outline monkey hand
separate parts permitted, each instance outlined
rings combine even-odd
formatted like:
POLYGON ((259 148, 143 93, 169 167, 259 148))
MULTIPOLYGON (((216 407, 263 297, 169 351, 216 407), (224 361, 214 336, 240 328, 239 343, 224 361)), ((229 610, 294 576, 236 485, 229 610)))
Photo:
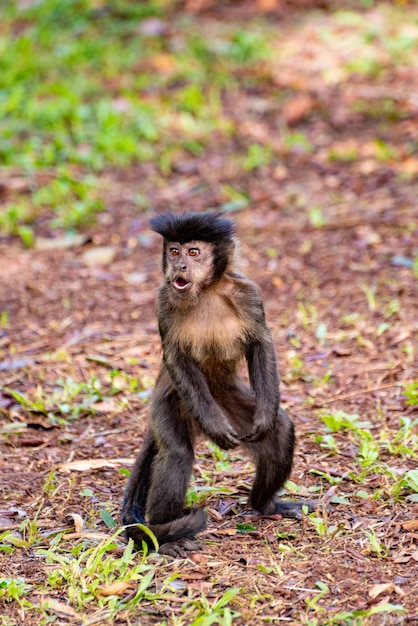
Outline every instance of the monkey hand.
POLYGON ((220 419, 214 419, 209 422, 211 423, 206 424, 205 433, 212 441, 222 449, 226 450, 240 446, 240 439, 234 428, 229 423, 226 418, 222 415, 220 419))
POLYGON ((266 437, 272 431, 273 425, 272 421, 264 411, 256 411, 253 420, 253 425, 251 431, 240 437, 241 441, 244 442, 252 443, 260 441, 266 437))

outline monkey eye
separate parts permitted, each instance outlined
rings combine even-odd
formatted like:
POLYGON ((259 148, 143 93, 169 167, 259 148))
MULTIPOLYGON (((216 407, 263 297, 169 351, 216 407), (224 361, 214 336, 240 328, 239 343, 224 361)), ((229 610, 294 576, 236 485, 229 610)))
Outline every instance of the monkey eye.
POLYGON ((194 257, 198 256, 200 254, 200 250, 197 248, 191 248, 190 250, 189 248, 188 254, 189 256, 194 257))
POLYGON ((170 255, 173 256, 178 256, 179 254, 179 249, 174 247, 173 247, 169 249, 170 255))

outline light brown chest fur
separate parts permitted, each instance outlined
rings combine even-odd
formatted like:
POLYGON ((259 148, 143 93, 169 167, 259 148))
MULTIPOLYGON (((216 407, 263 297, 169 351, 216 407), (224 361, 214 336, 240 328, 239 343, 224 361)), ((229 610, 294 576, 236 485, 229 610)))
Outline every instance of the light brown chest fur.
POLYGON ((176 331, 178 343, 184 352, 199 363, 203 363, 214 360, 219 361, 238 361, 243 355, 243 349, 245 337, 245 325, 238 315, 230 299, 225 295, 219 295, 215 293, 203 295, 198 305, 190 309, 184 316, 176 331))

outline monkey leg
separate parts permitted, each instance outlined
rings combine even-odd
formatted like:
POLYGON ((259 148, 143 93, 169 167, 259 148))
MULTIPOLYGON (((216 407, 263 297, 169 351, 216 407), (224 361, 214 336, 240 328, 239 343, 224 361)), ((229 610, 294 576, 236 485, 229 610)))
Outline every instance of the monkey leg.
POLYGON ((275 495, 283 486, 290 474, 292 466, 295 442, 294 425, 283 410, 279 409, 277 421, 274 428, 270 434, 260 442, 245 445, 254 458, 256 465, 256 475, 250 497, 250 505, 261 514, 273 514, 280 513, 287 516, 292 515, 293 508, 286 505, 282 507, 282 500, 275 500, 275 495))
POLYGON ((162 547, 160 552, 174 556, 183 555, 197 546, 192 543, 193 538, 206 526, 206 513, 204 508, 184 510, 185 496, 191 473, 194 456, 193 447, 193 436, 189 433, 188 422, 181 414, 177 394, 167 392, 167 388, 161 384, 155 391, 150 413, 150 426, 128 482, 122 509, 122 522, 127 525, 126 533, 140 548, 144 541, 152 550, 154 544, 149 537, 137 524, 145 524, 145 513, 150 521, 148 525, 162 547))
POLYGON ((169 522, 182 516, 186 492, 190 480, 194 458, 194 437, 187 418, 182 412, 177 392, 173 391, 167 393, 165 386, 157 387, 154 392, 150 418, 155 438, 158 443, 158 449, 153 461, 151 477, 147 500, 146 510, 151 524, 160 524, 169 522))
POLYGON ((229 421, 234 427, 240 436, 246 434, 252 427, 255 410, 255 398, 253 390, 240 380, 236 380, 225 389, 225 385, 222 389, 215 397, 228 416, 229 421))
POLYGON ((147 512, 151 528, 161 544, 160 553, 175 557, 184 557, 191 551, 198 550, 203 546, 193 539, 205 527, 207 517, 206 512, 203 508, 191 509, 184 509, 185 496, 190 479, 194 457, 193 448, 190 440, 182 437, 175 442, 182 430, 180 423, 174 437, 169 446, 162 444, 153 462, 152 475, 147 501, 147 512))
POLYGON ((150 418, 155 438, 158 443, 158 449, 153 461, 151 477, 146 504, 146 509, 151 529, 154 530, 161 546, 159 552, 172 556, 184 556, 189 552, 202 546, 193 539, 206 525, 207 514, 203 508, 191 509, 184 509, 186 491, 190 481, 194 457, 194 434, 189 421, 182 411, 177 391, 169 392, 164 384, 157 384, 153 399, 150 418))
POLYGON ((308 512, 314 511, 318 506, 317 502, 309 500, 292 501, 278 498, 276 494, 284 485, 290 474, 292 467, 295 443, 294 425, 283 409, 279 408, 277 424, 273 432, 262 441, 245 446, 255 458, 256 466, 256 475, 250 498, 250 505, 262 515, 278 514, 288 518, 301 519, 303 515, 303 507, 307 506, 308 512))

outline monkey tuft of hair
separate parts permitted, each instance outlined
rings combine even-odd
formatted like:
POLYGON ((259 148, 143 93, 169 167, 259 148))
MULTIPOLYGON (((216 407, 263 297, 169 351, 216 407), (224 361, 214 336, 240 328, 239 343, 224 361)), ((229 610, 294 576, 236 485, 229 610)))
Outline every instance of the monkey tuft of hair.
POLYGON ((150 220, 151 229, 163 236, 165 240, 175 242, 182 244, 193 240, 210 242, 211 243, 223 240, 232 240, 235 230, 235 226, 233 222, 227 219, 223 218, 221 212, 206 211, 199 213, 184 213, 179 215, 167 214, 158 215, 150 220))

